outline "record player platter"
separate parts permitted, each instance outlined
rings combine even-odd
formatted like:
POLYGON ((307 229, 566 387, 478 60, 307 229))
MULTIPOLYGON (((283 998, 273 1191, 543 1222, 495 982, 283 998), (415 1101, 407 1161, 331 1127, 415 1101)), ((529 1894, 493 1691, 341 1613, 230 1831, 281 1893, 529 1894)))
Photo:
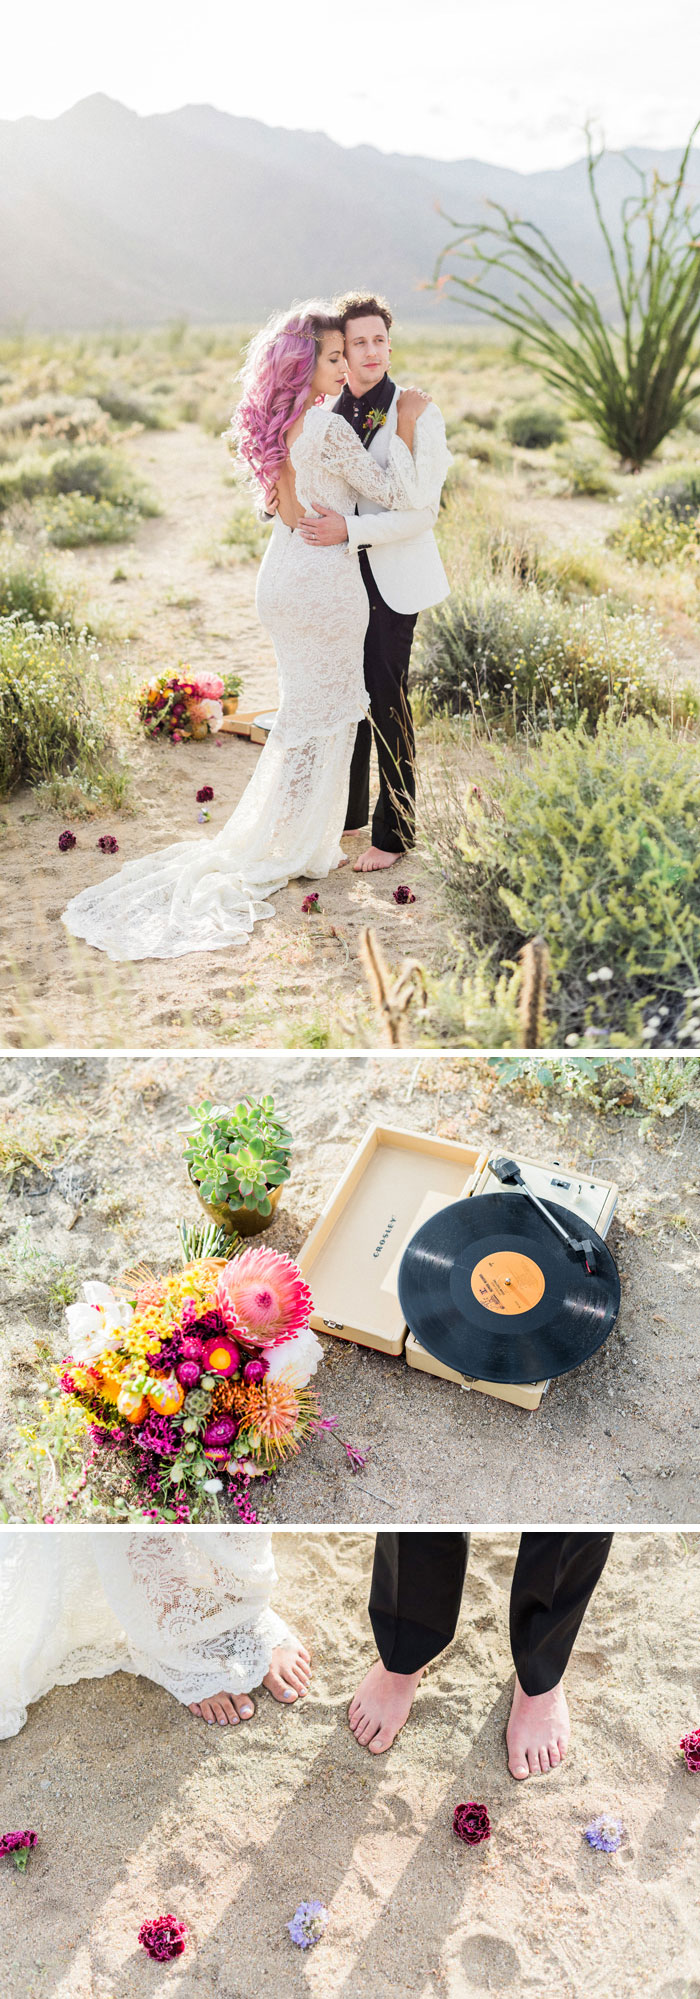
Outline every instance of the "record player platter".
POLYGON ((542 1203, 552 1221, 532 1206, 526 1191, 504 1190, 454 1202, 426 1221, 409 1242, 401 1261, 398 1284, 400 1302, 410 1331, 429 1354, 463 1375, 497 1383, 524 1383, 560 1375, 579 1366, 603 1344, 616 1321, 620 1303, 620 1280, 614 1259, 604 1240, 586 1224, 585 1242, 577 1239, 581 1219, 553 1201, 542 1203))

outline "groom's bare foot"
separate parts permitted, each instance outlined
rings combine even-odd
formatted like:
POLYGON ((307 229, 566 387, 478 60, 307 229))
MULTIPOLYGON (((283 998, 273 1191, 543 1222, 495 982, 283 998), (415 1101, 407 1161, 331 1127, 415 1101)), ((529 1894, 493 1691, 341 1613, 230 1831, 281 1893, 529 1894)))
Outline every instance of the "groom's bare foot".
POLYGON ((398 1674, 389 1672, 378 1659, 366 1676, 351 1703, 348 1712, 349 1725, 358 1743, 374 1754, 381 1754, 388 1750, 403 1727, 410 1712, 417 1687, 425 1669, 412 1674, 398 1674))
POLYGON ((566 1756, 570 1735, 570 1718, 562 1682, 544 1695, 526 1696, 517 1678, 507 1731, 508 1767, 515 1779, 524 1779, 533 1774, 545 1774, 559 1766, 566 1756))
POLYGON ((234 1725, 252 1718, 255 1712, 254 1704, 249 1694, 234 1695, 222 1692, 206 1701, 189 1703, 189 1711, 197 1718, 202 1718, 209 1724, 216 1723, 234 1725))
POLYGON ((300 1641, 292 1638, 286 1644, 274 1647, 269 1670, 263 1680, 263 1685, 278 1702, 290 1704, 307 1693, 311 1676, 311 1662, 309 1653, 300 1641))
POLYGON ((371 845, 358 859, 354 864, 354 872, 371 872, 391 867, 404 857, 402 854, 383 850, 371 845))

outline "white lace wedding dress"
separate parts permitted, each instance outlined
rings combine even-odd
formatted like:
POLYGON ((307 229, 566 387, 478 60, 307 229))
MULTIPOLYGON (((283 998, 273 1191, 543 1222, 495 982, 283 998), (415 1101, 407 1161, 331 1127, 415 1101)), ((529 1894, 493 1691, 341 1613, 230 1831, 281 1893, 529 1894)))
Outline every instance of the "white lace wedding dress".
MULTIPOLYGON (((114 876, 81 892, 69 904, 62 919, 68 930, 117 960, 168 958, 240 944, 249 936, 256 921, 275 915, 268 898, 299 876, 322 878, 339 865, 351 759, 358 723, 369 707, 363 676, 363 647, 369 606, 356 555, 345 545, 314 549, 277 517, 259 575, 256 602, 261 621, 273 637, 279 676, 279 711, 254 774, 231 818, 217 836, 179 843, 127 864, 114 876)), ((429 505, 448 461, 440 430, 417 419, 413 455, 399 438, 392 438, 386 470, 376 464, 346 421, 327 405, 310 409, 291 451, 298 501, 308 511, 316 503, 349 515, 359 494, 389 508, 410 509, 429 505)))
POLYGON ((274 1647, 290 1639, 289 1629, 269 1605, 276 1577, 269 1534, 238 1530, 123 1532, 108 1528, 99 1530, 34 1533, 11 1529, 0 1535, 0 1739, 16 1735, 27 1720, 27 1707, 55 1687, 120 1671, 147 1676, 185 1704, 221 1693, 242 1694, 258 1686, 268 1671, 274 1647))

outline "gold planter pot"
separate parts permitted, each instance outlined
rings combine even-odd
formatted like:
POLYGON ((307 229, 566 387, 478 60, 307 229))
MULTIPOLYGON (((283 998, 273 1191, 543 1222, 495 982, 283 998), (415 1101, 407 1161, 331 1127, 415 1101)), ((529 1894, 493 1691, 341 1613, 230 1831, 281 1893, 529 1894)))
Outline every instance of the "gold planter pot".
POLYGON ((225 696, 222 700, 223 714, 232 715, 237 712, 239 704, 239 696, 225 696))
POLYGON ((212 1221, 230 1235, 238 1235, 242 1237, 251 1237, 263 1232, 271 1224, 282 1193, 282 1184, 274 1189, 268 1189, 271 1206, 271 1213, 265 1217, 256 1210, 249 1210, 243 1205, 236 1207, 229 1203, 215 1204, 204 1200, 197 1181, 189 1174, 201 1205, 212 1221))

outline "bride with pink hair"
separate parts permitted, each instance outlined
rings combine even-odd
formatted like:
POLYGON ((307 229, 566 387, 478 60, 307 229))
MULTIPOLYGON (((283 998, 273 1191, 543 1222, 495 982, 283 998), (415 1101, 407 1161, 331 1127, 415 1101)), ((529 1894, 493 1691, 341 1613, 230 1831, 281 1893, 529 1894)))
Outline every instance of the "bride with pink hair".
POLYGON ((271 320, 252 341, 242 373, 242 396, 231 425, 231 438, 266 503, 274 487, 278 505, 258 580, 257 609, 274 642, 279 682, 279 711, 252 778, 228 822, 216 836, 179 843, 126 864, 116 875, 76 895, 62 916, 67 929, 116 959, 167 958, 243 944, 257 921, 275 915, 269 898, 297 877, 323 878, 345 861, 341 846, 352 754, 358 723, 368 710, 362 658, 369 606, 357 556, 346 544, 314 548, 296 528, 318 506, 353 515, 358 495, 391 509, 421 508, 434 487, 435 466, 417 420, 429 399, 414 390, 402 392, 386 469, 375 462, 345 419, 331 408, 346 379, 341 323, 328 306, 311 301, 271 320))

